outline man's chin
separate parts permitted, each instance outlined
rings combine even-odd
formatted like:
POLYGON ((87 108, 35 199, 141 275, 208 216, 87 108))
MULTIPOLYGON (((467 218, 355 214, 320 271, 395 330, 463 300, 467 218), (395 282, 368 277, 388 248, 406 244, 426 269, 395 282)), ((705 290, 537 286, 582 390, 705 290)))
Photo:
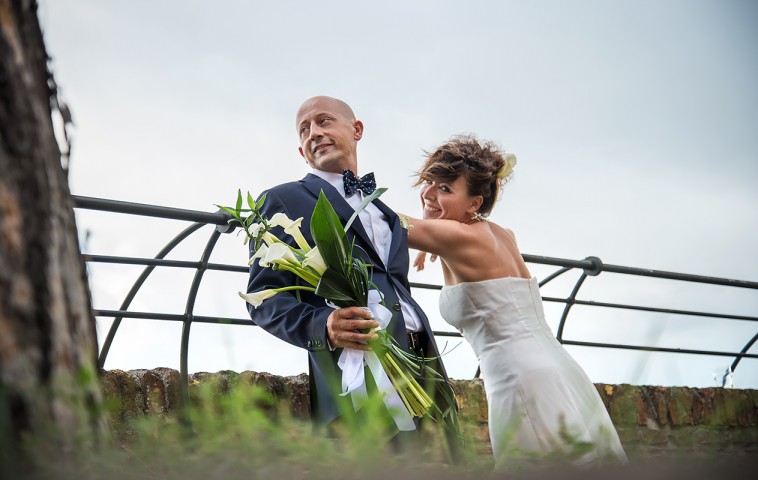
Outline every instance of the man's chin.
POLYGON ((344 167, 342 162, 340 158, 330 158, 329 156, 326 156, 315 159, 314 162, 315 168, 322 171, 336 173, 341 173, 348 167, 344 167))

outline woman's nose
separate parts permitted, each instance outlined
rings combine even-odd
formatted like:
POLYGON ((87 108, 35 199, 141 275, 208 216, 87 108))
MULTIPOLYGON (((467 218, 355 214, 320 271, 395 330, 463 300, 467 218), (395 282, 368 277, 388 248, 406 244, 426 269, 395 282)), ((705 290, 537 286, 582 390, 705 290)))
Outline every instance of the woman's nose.
POLYGON ((431 199, 433 195, 433 189, 434 191, 433 185, 429 184, 426 185, 422 187, 421 196, 424 199, 431 199))

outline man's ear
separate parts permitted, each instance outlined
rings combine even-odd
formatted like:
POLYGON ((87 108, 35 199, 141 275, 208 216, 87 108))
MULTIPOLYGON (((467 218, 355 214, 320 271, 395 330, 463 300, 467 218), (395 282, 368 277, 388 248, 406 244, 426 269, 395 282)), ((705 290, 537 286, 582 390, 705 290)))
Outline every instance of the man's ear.
POLYGON ((354 138, 358 142, 362 137, 364 127, 362 122, 359 120, 355 120, 353 123, 354 133, 355 131, 354 138))
POLYGON ((302 147, 298 147, 298 150, 300 154, 304 159, 305 157, 302 147))

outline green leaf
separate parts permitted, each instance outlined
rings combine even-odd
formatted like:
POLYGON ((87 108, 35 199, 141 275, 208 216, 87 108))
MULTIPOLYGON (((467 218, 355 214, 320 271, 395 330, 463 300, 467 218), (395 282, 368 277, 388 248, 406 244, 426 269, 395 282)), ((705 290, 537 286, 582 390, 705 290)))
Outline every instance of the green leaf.
POLYGON ((265 202, 267 194, 265 192, 259 199, 256 204, 255 209, 255 210, 259 210, 263 205, 265 202))
POLYGON ((234 210, 228 207, 219 205, 216 205, 216 206, 230 214, 235 220, 238 219, 238 216, 234 210))
POLYGON ((242 198, 241 189, 238 189, 238 193, 237 198, 235 212, 236 210, 236 216, 239 217, 239 213, 242 205, 242 198))
POLYGON ((348 221, 344 228, 345 231, 347 231, 358 216, 361 211, 366 208, 367 205, 375 199, 382 195, 388 189, 383 187, 382 188, 378 188, 370 195, 364 198, 364 199, 355 211, 348 221))
POLYGON ((353 258, 348 276, 349 281, 352 289, 352 295, 357 300, 359 305, 367 305, 368 301, 368 293, 371 285, 367 265, 356 258, 353 258))
POLYGON ((247 196, 247 203, 249 207, 253 212, 257 211, 257 206, 251 194, 248 191, 247 196))
POLYGON ((322 275, 320 280, 316 288, 315 294, 331 301, 340 307, 359 305, 359 302, 352 295, 352 288, 347 278, 338 272, 328 267, 322 275))
POLYGON ((313 240, 327 266, 345 276, 352 260, 348 246, 347 237, 337 214, 322 191, 321 191, 311 218, 310 227, 313 240))

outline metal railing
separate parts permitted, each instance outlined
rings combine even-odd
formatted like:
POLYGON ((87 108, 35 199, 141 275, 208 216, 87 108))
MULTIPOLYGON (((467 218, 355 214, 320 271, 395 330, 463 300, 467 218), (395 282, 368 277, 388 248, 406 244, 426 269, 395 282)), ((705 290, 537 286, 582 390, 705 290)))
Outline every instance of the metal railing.
MULTIPOLYGON (((115 318, 99 352, 99 365, 103 367, 122 320, 126 318, 183 322, 180 355, 180 371, 182 378, 182 399, 188 400, 188 347, 192 323, 244 325, 256 325, 249 319, 213 317, 194 315, 195 301, 205 272, 211 270, 247 273, 248 266, 209 263, 209 259, 221 234, 233 232, 235 228, 228 223, 230 216, 224 212, 211 213, 73 195, 76 208, 194 222, 175 237, 152 258, 142 258, 83 254, 85 262, 146 266, 132 286, 118 310, 94 310, 95 317, 115 318), (156 267, 176 267, 196 270, 187 297, 184 313, 174 314, 129 311, 129 308, 135 296, 156 267), (198 261, 166 260, 166 256, 192 233, 209 224, 215 226, 198 261)), ((722 377, 722 387, 730 373, 734 372, 743 358, 758 359, 758 354, 747 353, 758 340, 758 333, 748 340, 739 352, 705 350, 569 340, 562 338, 569 314, 574 305, 611 308, 731 320, 758 321, 758 317, 676 309, 658 308, 635 305, 578 300, 577 295, 587 277, 605 272, 758 290, 758 282, 729 279, 605 264, 598 257, 588 257, 582 260, 573 260, 523 254, 524 261, 531 263, 561 267, 540 281, 540 288, 563 274, 576 269, 582 272, 568 297, 543 297, 543 301, 565 304, 558 326, 556 338, 564 345, 672 353, 733 357, 733 361, 722 377)), ((441 285, 410 283, 413 288, 440 290, 441 285)), ((460 337, 460 333, 453 331, 434 331, 435 336, 460 337)))

